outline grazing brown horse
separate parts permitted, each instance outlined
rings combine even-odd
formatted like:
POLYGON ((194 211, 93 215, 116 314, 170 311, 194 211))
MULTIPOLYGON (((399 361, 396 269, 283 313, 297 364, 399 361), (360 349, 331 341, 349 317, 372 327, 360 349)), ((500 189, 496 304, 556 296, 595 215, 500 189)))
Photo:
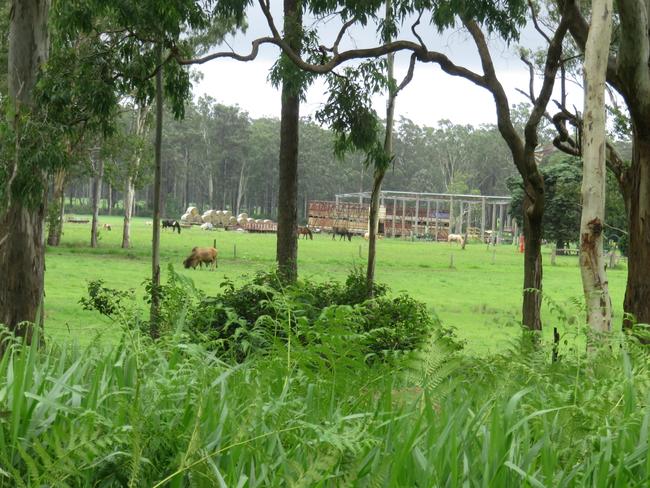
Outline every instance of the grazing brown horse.
POLYGON ((307 227, 299 226, 298 229, 297 234, 299 239, 303 235, 305 239, 310 238, 308 239, 313 240, 313 234, 311 230, 307 227))
POLYGON ((333 227, 332 229, 333 241, 337 235, 341 236, 339 240, 347 238, 351 243, 352 236, 353 234, 348 229, 344 228, 337 227, 333 227))
POLYGON ((210 270, 214 270, 217 266, 217 256, 218 252, 216 248, 212 247, 194 247, 191 252, 191 253, 183 262, 184 267, 187 269, 191 268, 195 269, 197 265, 201 267, 205 264, 210 266, 210 270))

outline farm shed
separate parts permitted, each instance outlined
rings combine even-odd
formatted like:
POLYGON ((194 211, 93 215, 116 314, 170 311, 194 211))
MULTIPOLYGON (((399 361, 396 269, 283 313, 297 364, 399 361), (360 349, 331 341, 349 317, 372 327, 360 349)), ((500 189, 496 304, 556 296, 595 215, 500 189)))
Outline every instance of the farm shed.
MULTIPOLYGON (((309 201, 308 226, 311 228, 319 228, 325 230, 331 230, 335 227, 346 229, 355 234, 365 234, 368 230, 369 208, 369 203, 358 202, 332 201, 309 201)), ((386 212, 385 208, 381 206, 379 212, 379 227, 381 233, 386 212)))
MULTIPOLYGON (((380 193, 380 203, 383 210, 380 214, 380 233, 383 225, 383 234, 390 237, 404 237, 427 238, 434 240, 446 240, 449 233, 465 234, 474 239, 488 240, 495 236, 498 241, 512 241, 517 233, 516 224, 508 214, 511 200, 510 196, 495 196, 393 191, 386 190, 380 193)), ((351 204, 365 209, 365 219, 364 232, 366 231, 370 198, 370 192, 336 194, 336 202, 330 202, 335 209, 343 209, 351 204)), ((310 206, 310 225, 312 215, 310 206)))

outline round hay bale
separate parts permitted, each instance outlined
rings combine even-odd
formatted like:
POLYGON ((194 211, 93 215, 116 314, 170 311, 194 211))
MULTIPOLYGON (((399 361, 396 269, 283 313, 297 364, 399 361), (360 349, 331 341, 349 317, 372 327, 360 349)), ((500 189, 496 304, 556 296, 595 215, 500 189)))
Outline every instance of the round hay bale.
POLYGON ((223 212, 222 210, 222 215, 227 218, 229 219, 232 215, 232 212, 229 210, 224 210, 223 212))
POLYGON ((236 225, 238 222, 236 217, 232 216, 228 218, 229 222, 229 225, 236 225))
POLYGON ((237 218, 236 220, 239 225, 244 226, 247 224, 247 219, 241 218, 237 218))
POLYGON ((263 223, 267 224, 273 222, 269 219, 265 219, 264 218, 263 223))
POLYGON ((191 222, 191 214, 187 213, 186 213, 181 216, 181 222, 186 223, 191 222))
POLYGON ((199 212, 197 208, 192 206, 190 206, 186 211, 186 213, 192 215, 193 217, 199 215, 199 212))
POLYGON ((263 222, 263 220, 261 219, 255 219, 255 223, 256 223, 258 224, 263 222))
POLYGON ((249 223, 254 223, 255 221, 256 220, 252 218, 248 218, 246 219, 247 223, 251 224, 249 223))
POLYGON ((240 213, 237 217, 238 222, 241 219, 248 219, 248 214, 246 213, 240 213))

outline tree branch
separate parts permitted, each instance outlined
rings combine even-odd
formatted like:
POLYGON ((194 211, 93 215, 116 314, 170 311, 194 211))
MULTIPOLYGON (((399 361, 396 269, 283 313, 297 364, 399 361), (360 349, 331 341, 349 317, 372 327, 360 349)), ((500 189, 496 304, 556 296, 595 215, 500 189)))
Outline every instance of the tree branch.
POLYGON ((419 34, 416 30, 417 27, 420 23, 423 13, 422 9, 419 13, 418 17, 414 24, 411 26, 411 30, 413 34, 419 42, 422 48, 426 50, 426 46, 424 42, 419 34))
POLYGON ((538 22, 536 12, 531 0, 528 0, 528 5, 531 13, 531 17, 533 22, 533 24, 538 33, 550 44, 551 40, 549 36, 541 29, 541 27, 538 22))
MULTIPOLYGON (((581 13, 580 9, 579 2, 575 0, 558 0, 559 7, 567 13, 569 22, 569 30, 576 44, 583 54, 585 49, 589 28, 589 24, 581 13)), ((617 73, 617 67, 618 61, 616 56, 610 54, 607 67, 607 81, 620 93, 624 96, 624 91, 617 73)))
MULTIPOLYGON (((520 57, 523 63, 527 65, 529 70, 529 93, 527 96, 533 105, 536 103, 534 91, 534 67, 532 63, 522 54, 520 57)), ((525 93, 521 90, 517 89, 518 92, 525 93)))
POLYGON ((270 44, 277 45, 276 39, 269 37, 264 37, 256 39, 252 43, 251 52, 247 55, 239 54, 235 52, 218 52, 197 58, 183 59, 176 48, 172 49, 172 54, 179 64, 183 65, 202 64, 215 59, 224 58, 229 58, 245 62, 254 60, 257 56, 259 51, 259 47, 264 44, 270 44))
POLYGON ((564 38, 568 30, 568 16, 564 10, 559 24, 548 47, 544 72, 544 78, 540 92, 525 128, 525 135, 526 145, 533 150, 537 145, 537 131, 539 123, 545 111, 553 91, 555 80, 560 63, 562 51, 562 46, 564 38))
POLYGON ((417 57, 415 53, 411 55, 409 67, 406 75, 400 84, 399 84, 395 93, 395 96, 411 82, 413 77, 415 65, 417 60, 417 57))

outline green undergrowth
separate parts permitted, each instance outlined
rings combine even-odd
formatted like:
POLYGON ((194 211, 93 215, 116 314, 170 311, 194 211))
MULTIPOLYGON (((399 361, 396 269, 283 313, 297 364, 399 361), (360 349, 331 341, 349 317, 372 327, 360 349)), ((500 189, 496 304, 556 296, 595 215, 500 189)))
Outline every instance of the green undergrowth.
MULTIPOLYGON (((303 280, 291 285, 284 284, 275 272, 259 272, 239 285, 226 278, 221 284, 221 291, 211 297, 195 287, 192 281, 174 271, 170 264, 167 282, 160 287, 161 303, 159 328, 167 332, 177 330, 180 324, 194 341, 204 343, 226 361, 241 362, 254 352, 269 352, 276 341, 289 342, 292 337, 303 346, 317 346, 323 343, 323 333, 331 334, 338 329, 363 352, 367 361, 391 361, 403 353, 421 348, 432 333, 453 335, 453 331, 443 329, 438 319, 428 311, 426 305, 404 294, 388 296, 388 287, 377 283, 373 285, 372 299, 368 299, 364 274, 355 268, 343 283, 334 280, 318 283, 303 280)), ((85 309, 97 311, 125 327, 131 327, 137 323, 145 332, 148 326, 144 313, 131 298, 136 294, 127 291, 109 288, 101 281, 93 281, 88 284, 88 297, 81 300, 85 309)))
POLYGON ((650 471, 647 355, 631 345, 616 354, 604 352, 588 361, 578 356, 550 365, 544 352, 508 353, 488 361, 458 356, 442 341, 433 339, 426 349, 404 360, 400 368, 371 364, 336 330, 318 347, 301 347, 300 341, 276 343, 272 354, 256 356, 236 365, 227 365, 204 345, 191 342, 182 332, 152 343, 138 332, 126 332, 118 344, 107 348, 96 343, 84 348, 69 346, 11 346, 0 362, 0 486, 179 486, 494 486, 626 486, 648 486, 650 471))
POLYGON ((453 333, 432 322, 418 344, 380 355, 369 349, 365 330, 355 318, 368 303, 347 293, 348 284, 332 285, 325 289, 275 287, 271 275, 260 275, 247 285, 225 286, 219 307, 227 306, 240 325, 228 339, 241 352, 239 337, 251 337, 249 325, 272 319, 278 333, 258 343, 250 340, 246 355, 235 355, 194 330, 193 308, 209 298, 187 292, 192 282, 167 282, 163 295, 164 335, 154 343, 142 330, 147 328, 137 307, 128 300, 131 293, 112 294, 100 285, 92 302, 100 302, 122 333, 115 345, 98 339, 85 346, 49 342, 39 348, 37 336, 31 346, 5 340, 5 353, 0 359, 0 486, 113 487, 215 487, 322 486, 399 487, 460 486, 645 487, 650 480, 650 455, 648 451, 650 383, 648 350, 627 336, 586 354, 568 348, 552 363, 550 346, 524 338, 495 356, 479 358, 462 353, 453 333), (260 290, 272 294, 272 303, 244 302, 259 309, 246 318, 235 301, 260 290))

